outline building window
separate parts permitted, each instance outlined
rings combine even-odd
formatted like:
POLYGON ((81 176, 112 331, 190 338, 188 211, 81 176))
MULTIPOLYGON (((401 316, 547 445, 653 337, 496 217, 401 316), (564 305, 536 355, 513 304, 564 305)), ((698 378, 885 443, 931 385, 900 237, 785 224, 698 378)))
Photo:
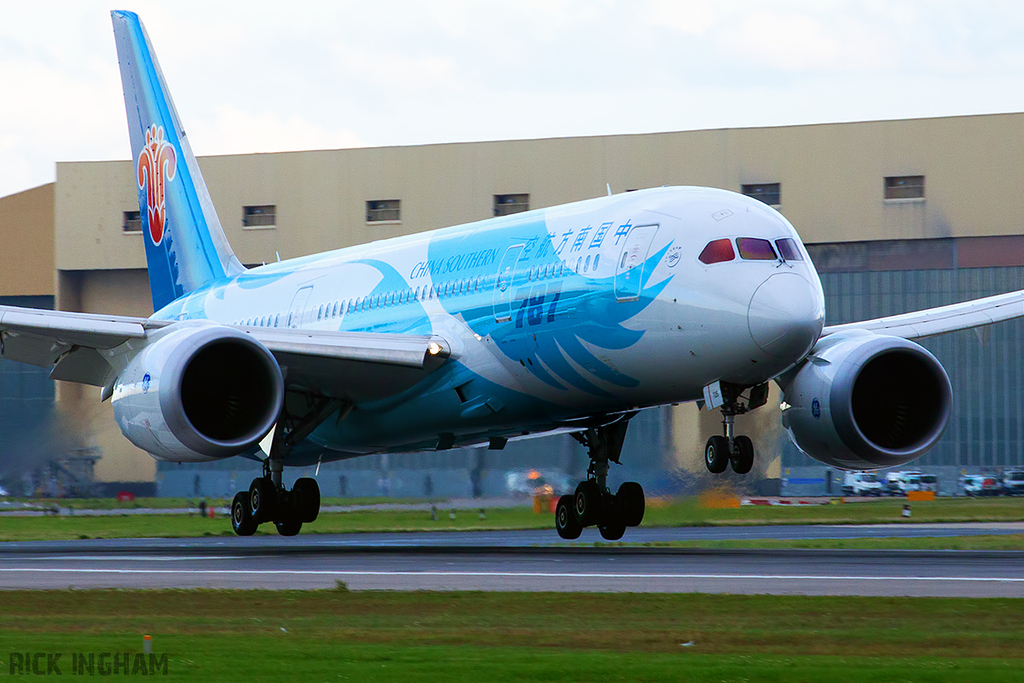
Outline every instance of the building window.
POLYGON ((139 211, 124 211, 122 227, 123 233, 129 234, 140 233, 142 232, 142 225, 139 211))
POLYGON ((396 222, 401 220, 400 200, 394 199, 390 200, 374 200, 366 202, 366 222, 396 222))
POLYGON ((276 219, 276 205, 254 205, 254 206, 243 206, 243 228, 271 228, 275 227, 276 219))
POLYGON ((494 216, 502 216, 529 210, 529 194, 504 194, 500 195, 494 195, 494 205, 493 212, 494 216))
POLYGON ((900 176, 886 177, 884 180, 884 198, 888 200, 893 199, 923 199, 925 196, 925 176, 921 175, 914 176, 900 176))
POLYGON ((781 203, 780 199, 781 195, 780 183, 763 183, 761 184, 746 184, 742 185, 742 194, 759 200, 771 206, 779 206, 781 203))

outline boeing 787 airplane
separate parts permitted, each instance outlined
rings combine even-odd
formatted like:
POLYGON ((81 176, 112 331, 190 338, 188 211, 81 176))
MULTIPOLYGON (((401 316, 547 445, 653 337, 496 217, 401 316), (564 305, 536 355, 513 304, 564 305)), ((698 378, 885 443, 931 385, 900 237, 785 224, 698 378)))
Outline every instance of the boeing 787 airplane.
POLYGON ((809 456, 842 469, 872 469, 908 463, 936 444, 951 414, 951 385, 942 365, 913 339, 1024 316, 1024 291, 840 327, 824 327, 824 298, 818 276, 795 229, 781 214, 760 201, 726 190, 696 187, 661 187, 525 212, 246 269, 230 248, 146 33, 135 13, 112 12, 155 314, 139 318, 0 307, 0 356, 52 369, 51 378, 99 386, 126 438, 156 458, 176 462, 203 462, 238 456, 261 459, 264 472, 231 503, 233 531, 248 536, 263 522, 273 522, 281 535, 293 535, 319 515, 320 493, 315 478, 300 478, 287 490, 282 469, 372 454, 483 445, 500 450, 508 440, 545 433, 570 433, 588 450, 588 479, 558 501, 554 525, 562 538, 576 538, 586 526, 597 526, 605 539, 617 539, 644 518, 644 493, 638 483, 626 482, 614 493, 606 486, 609 462, 618 462, 630 418, 643 407, 691 401, 722 413, 722 432, 708 438, 704 457, 710 472, 750 472, 756 453, 750 438, 734 433, 734 417, 765 404, 770 380, 782 387, 783 421, 794 442, 809 456))

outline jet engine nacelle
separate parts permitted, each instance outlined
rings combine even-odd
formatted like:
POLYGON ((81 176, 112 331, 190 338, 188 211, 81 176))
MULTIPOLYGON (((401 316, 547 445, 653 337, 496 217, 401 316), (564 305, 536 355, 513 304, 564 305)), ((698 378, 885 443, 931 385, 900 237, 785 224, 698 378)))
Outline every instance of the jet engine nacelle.
POLYGON ((123 433, 132 443, 160 459, 197 462, 225 458, 242 453, 259 443, 275 424, 282 407, 284 393, 281 369, 268 349, 257 340, 237 330, 213 323, 181 322, 160 331, 129 363, 113 386, 113 406, 116 420, 123 433))
POLYGON ((799 449, 819 461, 843 469, 862 470, 901 465, 919 457, 935 444, 943 432, 950 416, 952 397, 950 381, 943 367, 931 353, 916 343, 900 338, 863 331, 849 331, 831 335, 820 340, 803 363, 779 379, 783 392, 783 424, 799 449))

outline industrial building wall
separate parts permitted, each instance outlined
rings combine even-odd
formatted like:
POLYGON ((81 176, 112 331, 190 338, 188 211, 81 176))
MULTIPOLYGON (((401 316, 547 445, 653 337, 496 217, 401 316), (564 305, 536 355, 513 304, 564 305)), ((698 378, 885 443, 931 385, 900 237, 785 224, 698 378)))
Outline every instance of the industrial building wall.
POLYGON ((54 247, 55 232, 54 183, 45 185, 12 195, 0 198, 0 253, 0 296, 45 296, 50 298, 48 307, 52 307, 55 290, 54 273, 55 262, 54 247))
MULTIPOLYGON (((13 492, 20 494, 19 486, 24 473, 48 461, 51 455, 54 404, 54 382, 49 379, 47 369, 3 359, 0 363, 0 480, 13 492)), ((53 309, 53 296, 0 296, 0 305, 18 306, 47 309, 53 309)))
MULTIPOLYGON (((827 324, 837 324, 890 315, 1024 289, 1024 237, 1005 237, 812 245, 809 250, 820 273, 826 298, 827 324)), ((1020 319, 936 337, 919 342, 933 353, 946 369, 953 387, 953 413, 949 424, 939 443, 924 456, 903 469, 919 468, 939 475, 943 492, 954 493, 960 472, 995 471, 1004 466, 1024 466, 1024 322, 1020 319)), ((802 483, 788 487, 791 494, 825 493, 828 470, 784 441, 783 467, 801 473, 793 478, 802 483)))
MULTIPOLYGON (((674 184, 704 185, 739 191, 747 184, 779 183, 778 207, 809 242, 1014 234, 1024 222, 1024 200, 1018 191, 1024 160, 1024 114, 999 115, 752 129, 736 129, 632 135, 206 157, 199 162, 228 237, 242 261, 251 264, 285 258, 487 218, 493 215, 495 194, 528 193, 531 209, 602 195, 608 183, 614 191, 674 184), (884 198, 885 177, 924 176, 924 198, 884 198), (367 201, 400 199, 399 220, 367 221, 367 201), (275 206, 274 226, 243 227, 243 206, 275 206)), ((56 267, 62 271, 135 268, 145 267, 141 233, 125 234, 123 212, 139 209, 131 162, 58 163, 56 199, 56 267)))

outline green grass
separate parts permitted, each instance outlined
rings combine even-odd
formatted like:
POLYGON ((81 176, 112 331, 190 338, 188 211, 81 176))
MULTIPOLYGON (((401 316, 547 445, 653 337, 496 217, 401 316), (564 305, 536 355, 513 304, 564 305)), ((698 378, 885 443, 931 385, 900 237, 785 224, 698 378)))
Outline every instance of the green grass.
MULTIPOLYGON (((649 506, 642 526, 652 527, 711 525, 901 523, 989 521, 1024 521, 1024 498, 996 498, 991 499, 944 499, 912 503, 913 516, 908 520, 901 516, 903 499, 887 499, 869 502, 805 507, 747 506, 735 509, 707 509, 699 507, 696 499, 684 499, 663 507, 649 506)), ((230 524, 224 516, 214 519, 184 515, 132 515, 96 516, 0 517, 0 540, 56 540, 85 538, 156 537, 189 537, 230 534, 230 524)), ((439 511, 435 522, 427 511, 376 510, 321 514, 316 522, 304 526, 303 533, 336 533, 402 531, 436 531, 553 528, 552 514, 536 514, 528 507, 486 510, 486 519, 480 519, 478 510, 460 510, 453 521, 446 510, 439 511)), ((276 534, 272 525, 262 525, 259 533, 276 534)))
POLYGON ((155 653, 168 653, 168 680, 237 681, 345 680, 360 681, 743 681, 1018 681, 1024 679, 1024 650, 1019 645, 1024 626, 1024 601, 1011 599, 969 599, 743 596, 676 594, 431 593, 302 591, 4 591, 0 627, 0 676, 8 672, 8 652, 62 652, 65 665, 73 652, 139 652, 142 634, 152 634, 155 653))
POLYGON ((1008 534, 1004 535, 981 535, 946 537, 878 538, 793 540, 785 539, 713 540, 662 542, 631 544, 627 541, 608 544, 618 546, 667 547, 702 549, 813 549, 882 550, 959 550, 982 551, 1024 551, 1024 534, 1008 534))
MULTIPOLYGON (((70 498, 64 499, 42 498, 3 498, 5 502, 24 503, 42 507, 56 506, 81 510, 175 509, 196 507, 202 499, 209 506, 226 506, 232 502, 230 498, 194 496, 189 498, 173 497, 141 497, 129 502, 121 502, 114 498, 70 498)), ((366 505, 389 504, 409 504, 438 502, 444 499, 404 499, 376 497, 350 498, 324 497, 321 505, 366 505)))

